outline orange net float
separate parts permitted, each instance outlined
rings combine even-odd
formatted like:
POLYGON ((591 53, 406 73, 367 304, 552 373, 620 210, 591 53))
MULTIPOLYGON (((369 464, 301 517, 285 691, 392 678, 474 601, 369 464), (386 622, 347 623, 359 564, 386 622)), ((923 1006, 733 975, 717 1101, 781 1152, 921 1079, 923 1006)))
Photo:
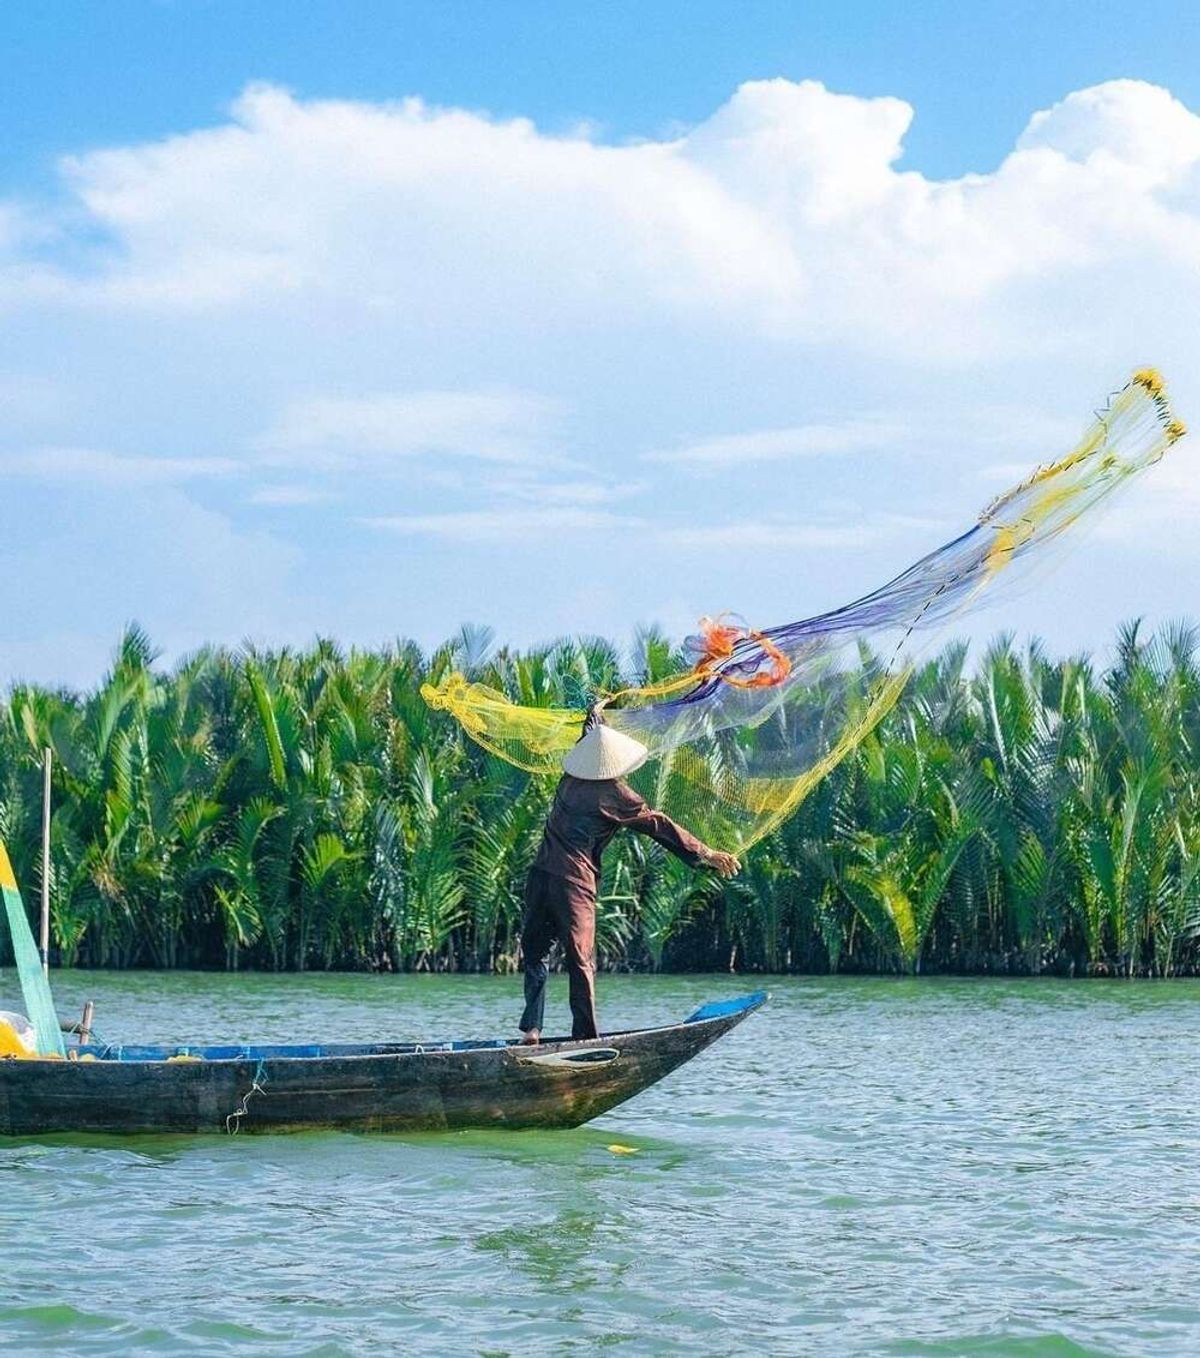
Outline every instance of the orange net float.
POLYGON ((697 656, 692 671, 698 677, 716 677, 735 688, 752 689, 773 687, 782 683, 792 671, 792 661, 762 632, 751 630, 745 622, 730 612, 723 612, 715 618, 704 616, 699 621, 700 633, 685 643, 686 649, 697 656), (738 646, 748 642, 761 647, 762 657, 742 657, 734 668, 724 668, 735 663, 735 652, 738 646), (738 672, 752 664, 754 669, 747 675, 738 672), (760 668, 764 659, 770 664, 767 670, 760 668))

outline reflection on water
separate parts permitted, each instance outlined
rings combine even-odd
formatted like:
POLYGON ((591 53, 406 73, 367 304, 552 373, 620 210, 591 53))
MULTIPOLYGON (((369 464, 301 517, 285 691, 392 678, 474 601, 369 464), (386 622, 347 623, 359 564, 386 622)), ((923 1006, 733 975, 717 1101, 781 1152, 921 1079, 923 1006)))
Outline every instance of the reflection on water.
MULTIPOLYGON (((590 1127, 568 1132, 361 1136, 82 1138, 0 1142, 0 1233, 6 1268, 0 1295, 0 1347, 15 1353, 534 1353, 601 1347, 629 1353, 1184 1354, 1200 1349, 1194 1268, 1200 1239, 1200 988, 1192 984, 846 980, 779 981, 773 1004, 670 1079, 590 1127)), ((95 996, 99 1031, 110 1041, 437 1039, 507 1032, 520 1005, 514 978, 179 976, 63 976, 55 985, 64 1013, 95 996)), ((662 1022, 743 987, 729 976, 601 979, 603 1015, 613 1028, 662 1022)))

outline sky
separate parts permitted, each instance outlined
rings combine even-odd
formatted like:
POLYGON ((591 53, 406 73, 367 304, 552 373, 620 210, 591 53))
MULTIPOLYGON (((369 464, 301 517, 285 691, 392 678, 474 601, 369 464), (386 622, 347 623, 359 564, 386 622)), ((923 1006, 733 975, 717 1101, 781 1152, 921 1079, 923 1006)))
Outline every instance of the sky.
MULTIPOLYGON (((1004 485, 1069 449, 1106 396, 1147 363, 1164 371, 1180 417, 1200 422, 1200 12, 1186 5, 1035 4, 731 3, 260 3, 10 0, 0 15, 0 643, 0 682, 94 683, 128 620, 144 624, 170 661, 207 642, 376 644, 407 635, 430 647, 472 621, 521 646, 570 632, 628 639, 640 623, 683 635, 700 615, 732 608, 760 627, 817 613, 872 588, 966 526, 1004 485)), ((1038 586, 968 624, 1043 636, 1053 650, 1106 647, 1119 621, 1200 616, 1200 468, 1186 439, 1038 586)))

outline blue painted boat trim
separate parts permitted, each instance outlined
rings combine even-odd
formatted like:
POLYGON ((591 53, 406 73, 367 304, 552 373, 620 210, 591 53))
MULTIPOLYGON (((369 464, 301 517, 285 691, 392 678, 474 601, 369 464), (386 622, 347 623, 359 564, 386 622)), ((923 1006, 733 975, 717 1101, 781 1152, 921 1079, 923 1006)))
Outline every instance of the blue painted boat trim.
MULTIPOLYGON (((92 1044, 75 1049, 79 1055, 89 1055, 104 1061, 137 1062, 160 1062, 173 1059, 195 1059, 207 1061, 260 1061, 276 1059, 307 1059, 416 1054, 501 1049, 516 1045, 520 1039, 481 1039, 475 1040, 420 1043, 221 1044, 92 1044)), ((728 1017, 752 1011, 766 1002, 769 996, 765 990, 734 998, 705 1004, 683 1021, 687 1024, 728 1017)), ((559 1043, 569 1039, 552 1039, 559 1043)))
POLYGON ((745 1012, 749 1012, 765 1004, 769 997, 769 992, 760 990, 746 995, 726 1000, 710 1002, 700 1007, 685 1020, 687 1024, 731 1016, 745 1012))
POLYGON ((416 1054, 502 1048, 512 1044, 507 1039, 481 1039, 468 1041, 408 1043, 236 1044, 198 1044, 158 1045, 129 1044, 89 1045, 78 1048, 79 1055, 92 1055, 101 1060, 132 1062, 150 1062, 174 1059, 233 1060, 306 1059, 359 1056, 416 1054))

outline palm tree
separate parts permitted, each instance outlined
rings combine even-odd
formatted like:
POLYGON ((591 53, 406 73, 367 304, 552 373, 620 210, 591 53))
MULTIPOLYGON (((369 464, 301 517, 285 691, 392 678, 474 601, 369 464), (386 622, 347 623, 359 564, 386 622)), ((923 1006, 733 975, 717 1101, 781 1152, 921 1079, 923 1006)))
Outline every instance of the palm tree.
MULTIPOLYGON (((686 662, 658 631, 636 635, 627 670, 618 647, 595 637, 518 653, 472 627, 429 655, 405 640, 378 651, 347 651, 326 638, 303 650, 205 649, 164 670, 142 629, 132 625, 121 639, 110 670, 88 694, 17 685, 0 706, 0 827, 21 876, 37 881, 42 748, 55 751, 51 933, 62 961, 98 965, 509 969, 516 963, 524 876, 534 852, 554 780, 529 777, 465 739, 457 725, 422 701, 419 688, 453 667, 522 703, 576 708, 625 683, 661 679, 686 662)), ((1150 638, 1125 628, 1108 672, 1000 638, 975 661, 955 643, 920 667, 894 711, 748 856, 744 876, 726 885, 697 875, 634 836, 615 843, 597 912, 600 958, 613 966, 698 965, 797 970, 930 969, 1172 974, 1200 966, 1200 669, 1196 631, 1180 624, 1150 638)), ((818 689, 788 719, 798 723, 843 720, 854 684, 818 689)), ((733 739, 712 751, 714 787, 740 759, 733 739)))

